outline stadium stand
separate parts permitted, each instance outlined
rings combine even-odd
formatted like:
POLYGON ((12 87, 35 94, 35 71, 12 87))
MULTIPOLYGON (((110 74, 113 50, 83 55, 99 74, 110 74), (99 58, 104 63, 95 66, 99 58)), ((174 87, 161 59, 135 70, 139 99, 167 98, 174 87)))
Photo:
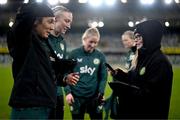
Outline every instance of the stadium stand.
MULTIPOLYGON (((127 51, 123 46, 121 40, 120 34, 115 34, 111 35, 105 34, 107 35, 102 34, 98 49, 103 52, 105 53, 108 62, 116 64, 119 63, 124 64, 125 59, 124 56, 127 51)), ((168 57, 172 63, 177 65, 178 63, 180 66, 180 38, 178 34, 170 34, 163 36, 162 43, 162 49, 168 56, 168 57)), ((68 51, 70 51, 75 48, 81 45, 81 33, 70 33, 65 36, 64 35, 66 42, 67 40, 68 51)), ((9 56, 6 41, 6 39, 5 34, 4 36, 0 36, 0 63, 9 63, 12 61, 10 57, 9 56)))

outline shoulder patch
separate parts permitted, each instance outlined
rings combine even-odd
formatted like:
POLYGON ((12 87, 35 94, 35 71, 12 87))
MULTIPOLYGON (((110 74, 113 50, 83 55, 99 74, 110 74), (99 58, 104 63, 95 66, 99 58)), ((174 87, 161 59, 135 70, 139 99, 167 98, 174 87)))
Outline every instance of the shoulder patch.
POLYGON ((65 51, 64 50, 64 44, 60 43, 60 46, 61 50, 65 51))
POLYGON ((146 68, 144 67, 143 66, 140 70, 139 74, 142 75, 144 75, 146 71, 146 68))

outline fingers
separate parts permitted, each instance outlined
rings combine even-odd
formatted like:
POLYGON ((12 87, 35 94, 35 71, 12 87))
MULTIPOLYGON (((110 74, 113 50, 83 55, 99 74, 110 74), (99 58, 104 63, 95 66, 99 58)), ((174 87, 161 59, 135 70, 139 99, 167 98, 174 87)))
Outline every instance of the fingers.
POLYGON ((117 74, 117 70, 112 71, 114 72, 110 71, 110 74, 113 76, 117 74))
POLYGON ((67 84, 72 85, 76 85, 79 80, 79 73, 71 73, 67 75, 67 81, 66 79, 67 83, 67 84))
POLYGON ((71 102, 71 104, 74 103, 74 97, 72 97, 71 102))
POLYGON ((71 104, 74 103, 74 98, 71 93, 66 96, 66 100, 69 105, 73 105, 71 104))
POLYGON ((72 105, 74 102, 74 98, 72 98, 67 101, 69 105, 72 105))
POLYGON ((67 102, 69 105, 73 105, 71 104, 73 103, 71 99, 68 99, 67 102))
POLYGON ((73 78, 69 80, 69 84, 71 85, 75 85, 74 86, 77 84, 77 80, 73 78))
POLYGON ((72 79, 73 79, 77 81, 79 80, 79 73, 72 73, 72 79))

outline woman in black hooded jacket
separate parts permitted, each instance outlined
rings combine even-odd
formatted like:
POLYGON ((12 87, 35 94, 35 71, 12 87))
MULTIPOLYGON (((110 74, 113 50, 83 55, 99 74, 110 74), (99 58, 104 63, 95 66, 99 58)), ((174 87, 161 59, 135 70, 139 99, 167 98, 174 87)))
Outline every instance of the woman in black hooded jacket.
POLYGON ((115 74, 113 74, 114 78, 118 81, 124 82, 128 84, 119 84, 118 88, 111 86, 115 91, 115 92, 118 97, 118 114, 115 118, 122 119, 140 119, 138 118, 147 119, 168 119, 168 115, 170 102, 171 93, 172 81, 173 76, 172 67, 165 55, 161 52, 160 47, 161 40, 163 33, 163 27, 158 21, 154 20, 150 20, 141 23, 137 25, 134 32, 137 49, 136 57, 132 63, 132 67, 130 71, 126 73, 119 69, 116 70, 115 74))

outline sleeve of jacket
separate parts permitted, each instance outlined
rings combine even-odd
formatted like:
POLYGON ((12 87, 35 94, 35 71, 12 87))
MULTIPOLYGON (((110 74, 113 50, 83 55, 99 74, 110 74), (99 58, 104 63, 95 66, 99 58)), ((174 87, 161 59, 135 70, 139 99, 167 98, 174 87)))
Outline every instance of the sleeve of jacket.
POLYGON ((107 74, 108 76, 107 71, 107 69, 104 63, 106 63, 106 60, 104 54, 103 54, 101 58, 101 62, 99 68, 98 74, 99 86, 98 92, 102 94, 104 94, 104 92, 107 80, 107 74))
POLYGON ((146 72, 144 78, 140 79, 138 79, 142 76, 138 74, 135 75, 137 76, 132 76, 132 74, 129 74, 129 78, 132 80, 135 85, 139 86, 140 89, 136 90, 136 92, 132 92, 139 96, 148 96, 154 94, 154 93, 157 94, 162 95, 160 94, 164 93, 168 94, 171 90, 172 82, 172 75, 173 77, 172 69, 171 65, 168 62, 164 61, 159 61, 157 62, 152 64, 150 68, 146 69, 146 72))
POLYGON ((15 36, 13 32, 11 31, 13 30, 9 30, 7 34, 7 42, 9 53, 13 58, 15 56, 15 52, 14 54, 15 51, 14 48, 15 40, 15 36))
POLYGON ((14 58, 15 54, 15 51, 19 50, 17 51, 22 54, 26 53, 27 50, 30 44, 31 39, 32 35, 32 27, 33 19, 29 19, 29 18, 23 16, 23 14, 21 18, 21 14, 19 15, 17 15, 16 18, 14 25, 9 30, 7 34, 7 43, 10 55, 14 58), (31 21, 31 25, 30 23, 31 21))
MULTIPOLYGON (((72 92, 71 91, 70 85, 66 85, 66 87, 64 87, 64 91, 66 95, 72 92)), ((68 56, 67 55, 68 59, 73 59, 73 52, 70 52, 68 56)), ((66 73, 66 75, 67 75, 67 74, 66 73)))
POLYGON ((65 88, 64 86, 64 90, 66 95, 70 93, 71 93, 71 89, 69 85, 68 84, 65 88))

